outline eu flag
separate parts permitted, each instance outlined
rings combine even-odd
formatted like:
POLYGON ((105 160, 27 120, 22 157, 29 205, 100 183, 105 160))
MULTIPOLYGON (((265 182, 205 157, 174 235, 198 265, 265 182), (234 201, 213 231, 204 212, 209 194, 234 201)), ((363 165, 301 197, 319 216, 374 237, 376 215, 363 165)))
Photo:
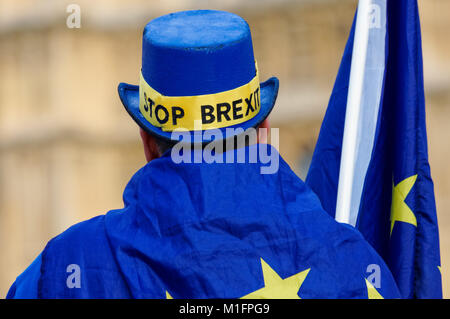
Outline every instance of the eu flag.
POLYGON ((351 175, 339 176, 342 170, 341 156, 344 152, 345 130, 350 124, 346 119, 350 96, 353 62, 361 47, 354 44, 358 30, 359 10, 350 34, 320 133, 306 181, 319 197, 324 208, 330 215, 335 216, 340 179, 350 178, 352 184, 349 208, 350 214, 349 223, 356 227, 385 260, 393 274, 403 298, 442 298, 438 228, 433 187, 428 160, 421 39, 417 0, 364 0, 358 4, 368 6, 367 40, 367 50, 364 54, 364 71, 360 79, 361 96, 359 101, 360 111, 354 119, 354 141, 351 175))
MULTIPOLYGON (((317 197, 281 158, 275 148, 266 144, 257 144, 222 152, 222 159, 231 158, 248 159, 264 150, 280 159, 279 168, 274 174, 261 174, 261 168, 267 167, 263 156, 255 156, 258 161, 235 163, 174 162, 170 151, 148 163, 134 174, 124 192, 124 207, 76 224, 48 242, 41 254, 15 281, 6 298, 71 298, 146 298, 204 299, 209 298, 280 299, 345 298, 393 299, 400 296, 393 277, 383 260, 353 227, 338 223, 323 210, 317 197)), ((198 159, 202 149, 192 152, 192 159, 198 159)))

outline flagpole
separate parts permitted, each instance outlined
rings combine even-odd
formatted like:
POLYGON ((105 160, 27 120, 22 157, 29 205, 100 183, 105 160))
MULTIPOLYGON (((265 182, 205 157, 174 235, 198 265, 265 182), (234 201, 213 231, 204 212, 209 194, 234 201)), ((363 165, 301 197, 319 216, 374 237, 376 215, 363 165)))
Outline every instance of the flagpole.
MULTIPOLYGON (((352 55, 352 59, 348 93, 342 149, 339 178, 337 198, 335 219, 339 222, 351 224, 355 227, 356 219, 351 219, 351 205, 353 189, 355 164, 359 126, 359 119, 361 108, 361 101, 366 60, 369 34, 369 16, 371 4, 371 0, 359 0, 357 14, 352 55)), ((352 212, 354 216, 358 212, 352 212)))

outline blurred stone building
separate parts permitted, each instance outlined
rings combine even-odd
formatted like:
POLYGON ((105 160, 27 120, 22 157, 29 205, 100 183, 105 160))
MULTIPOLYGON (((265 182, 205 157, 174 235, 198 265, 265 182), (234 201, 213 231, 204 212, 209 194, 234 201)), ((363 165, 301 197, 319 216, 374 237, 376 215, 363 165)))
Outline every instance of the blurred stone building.
MULTIPOLYGON (((154 17, 174 11, 201 8, 221 9, 234 12, 245 18, 251 27, 255 52, 262 81, 275 74, 280 80, 279 98, 271 119, 272 127, 280 127, 280 153, 301 177, 305 176, 354 15, 357 0, 249 0, 245 1, 167 0, 102 0, 98 1, 78 0, 81 11, 81 28, 67 28, 66 20, 70 13, 65 11, 72 1, 60 0, 1 0, 0 5, 0 296, 4 296, 14 280, 38 254, 50 239, 75 223, 122 206, 122 191, 132 174, 145 163, 137 127, 124 110, 117 95, 118 82, 139 83, 142 27, 154 17)), ((450 2, 446 0, 419 0, 422 20, 430 159, 435 185, 441 236, 442 268, 446 296, 450 296, 446 266, 450 261, 450 217, 445 216, 450 204, 450 169, 447 164, 450 153, 450 127, 448 123, 450 116, 450 43, 449 34, 450 2)))

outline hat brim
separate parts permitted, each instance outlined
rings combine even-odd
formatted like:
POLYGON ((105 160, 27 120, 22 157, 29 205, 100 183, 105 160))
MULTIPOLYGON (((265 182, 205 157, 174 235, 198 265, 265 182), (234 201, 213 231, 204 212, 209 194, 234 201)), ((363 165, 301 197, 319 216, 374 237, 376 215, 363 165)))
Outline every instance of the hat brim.
MULTIPOLYGON (((127 112, 141 128, 150 134, 168 141, 178 142, 178 138, 172 138, 172 132, 164 131, 159 127, 157 127, 148 122, 139 110, 139 86, 125 83, 120 83, 118 87, 119 96, 127 112)), ((241 128, 245 130, 252 127, 256 127, 265 120, 272 110, 274 106, 277 97, 279 85, 279 80, 275 77, 273 77, 260 84, 260 102, 261 108, 257 115, 245 122, 228 127, 229 128, 241 128)), ((240 133, 235 130, 236 134, 225 134, 225 128, 220 128, 223 138, 229 138, 240 133)), ((214 141, 220 138, 213 137, 214 141)), ((210 140, 201 142, 209 142, 210 140)))

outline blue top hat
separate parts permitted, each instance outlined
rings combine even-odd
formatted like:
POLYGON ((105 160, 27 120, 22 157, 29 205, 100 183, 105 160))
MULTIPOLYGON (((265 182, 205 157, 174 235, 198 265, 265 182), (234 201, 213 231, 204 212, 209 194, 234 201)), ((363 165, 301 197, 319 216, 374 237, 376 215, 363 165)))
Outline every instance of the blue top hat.
POLYGON ((224 137, 230 137, 230 129, 225 136, 226 128, 240 128, 245 129, 257 126, 267 117, 274 105, 278 90, 278 79, 274 77, 260 84, 252 44, 249 26, 241 17, 227 12, 207 10, 195 10, 174 13, 159 17, 147 24, 143 33, 143 44, 141 78, 139 86, 120 83, 118 89, 121 100, 127 111, 138 124, 142 128, 149 133, 167 140, 179 140, 171 135, 175 130, 196 131, 204 131, 214 129, 220 129, 224 137))

